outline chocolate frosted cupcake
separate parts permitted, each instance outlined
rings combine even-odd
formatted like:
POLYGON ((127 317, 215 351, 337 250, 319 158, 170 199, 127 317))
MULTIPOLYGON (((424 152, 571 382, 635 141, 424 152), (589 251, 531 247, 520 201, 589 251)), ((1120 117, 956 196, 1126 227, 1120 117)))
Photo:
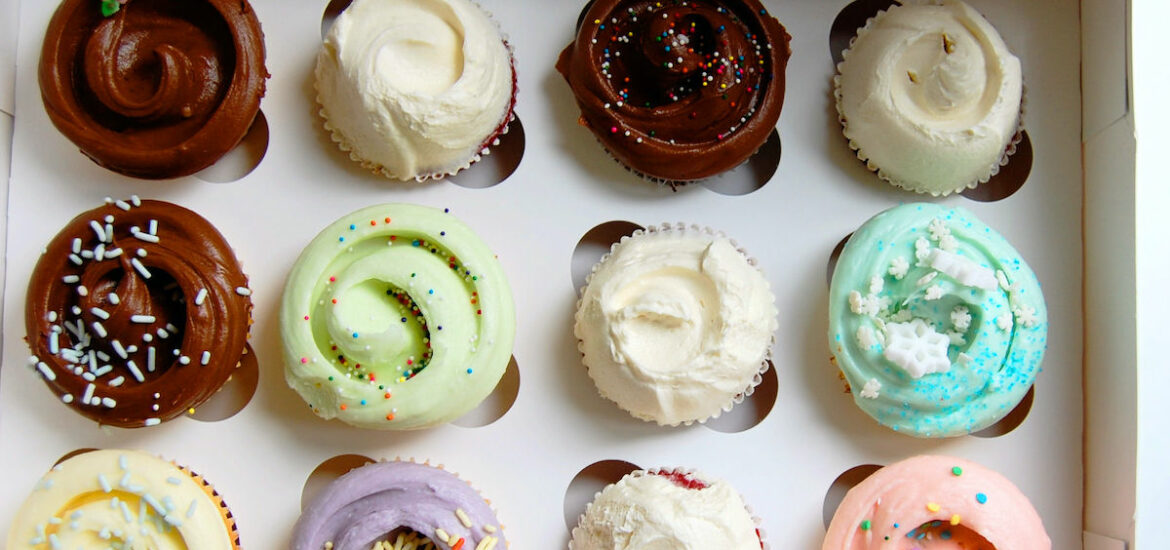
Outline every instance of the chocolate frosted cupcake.
POLYGON ((195 0, 179 2, 160 0, 65 0, 60 4, 49 25, 42 48, 39 77, 44 105, 53 124, 89 157, 106 168, 134 177, 161 179, 185 176, 210 166, 243 139, 256 116, 265 87, 264 44, 259 23, 247 0, 195 0))
POLYGON ((200 215, 171 203, 133 198, 129 201, 116 201, 78 215, 49 243, 34 269, 29 285, 25 314, 28 343, 33 351, 28 363, 58 397, 77 412, 102 424, 123 427, 152 426, 201 405, 229 379, 245 352, 252 306, 247 278, 223 236, 200 215))
POLYGON ((649 178, 677 182, 697 180, 727 171, 748 159, 767 139, 779 119, 785 88, 785 69, 790 54, 788 33, 756 0, 697 0, 686 2, 656 2, 641 0, 597 0, 584 16, 575 40, 561 53, 557 66, 568 82, 582 112, 581 121, 619 162, 649 178))

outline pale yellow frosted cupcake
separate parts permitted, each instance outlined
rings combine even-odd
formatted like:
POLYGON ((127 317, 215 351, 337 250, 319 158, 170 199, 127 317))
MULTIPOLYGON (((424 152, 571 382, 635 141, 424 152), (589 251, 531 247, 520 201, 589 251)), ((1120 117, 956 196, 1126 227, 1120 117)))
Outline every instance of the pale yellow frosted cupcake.
POLYGON ((947 195, 987 181, 1004 165, 1020 139, 1023 86, 1019 59, 1011 53, 998 33, 981 14, 959 0, 919 0, 896 5, 869 20, 845 53, 835 80, 835 96, 844 134, 859 157, 882 178, 908 190, 935 195, 947 195))

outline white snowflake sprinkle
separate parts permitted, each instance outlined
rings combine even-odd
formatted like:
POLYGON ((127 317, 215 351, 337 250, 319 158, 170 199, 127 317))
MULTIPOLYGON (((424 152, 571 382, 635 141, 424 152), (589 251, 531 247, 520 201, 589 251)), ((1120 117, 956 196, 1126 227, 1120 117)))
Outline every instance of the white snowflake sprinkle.
POLYGON ((969 364, 973 358, 969 355, 965 353, 961 352, 956 357, 957 361, 963 364, 969 364))
POLYGON ((963 306, 957 306, 951 311, 950 318, 955 329, 959 331, 966 331, 970 326, 972 318, 967 307, 963 306))
POLYGON ((915 243, 915 256, 918 262, 918 267, 924 267, 928 265, 931 254, 930 242, 924 237, 919 237, 915 243))
POLYGON ((958 243, 957 239, 953 236, 948 234, 942 237, 939 241, 939 248, 945 251, 954 252, 958 247, 958 243))
POLYGON ((879 302, 876 296, 871 295, 863 297, 858 291, 852 291, 849 296, 850 309, 854 314, 872 316, 877 314, 879 310, 879 302))
POLYGON ((875 333, 869 326, 863 326, 858 328, 856 334, 856 338, 860 347, 864 349, 868 349, 872 347, 876 344, 875 333))
POLYGON ((1013 309, 1017 322, 1026 328, 1033 328, 1039 320, 1036 314, 1035 309, 1027 305, 1023 305, 1013 309))
POLYGON ((932 240, 939 241, 944 237, 950 235, 950 230, 941 219, 935 218, 929 223, 928 230, 932 240))
POLYGON ((875 275, 871 277, 869 285, 869 293, 875 295, 881 292, 884 286, 884 282, 881 276, 875 275))
POLYGON ((957 347, 960 347, 966 344, 965 336, 963 333, 955 331, 948 331, 946 334, 950 341, 950 344, 957 347))
POLYGON ((883 356, 904 370, 913 378, 917 379, 927 374, 946 372, 950 369, 951 364, 947 355, 949 340, 945 335, 940 334, 922 319, 915 318, 908 323, 891 323, 887 325, 887 345, 883 356))
POLYGON ((907 260, 903 257, 900 256, 895 258, 891 261, 891 266, 887 272, 897 280, 902 280, 908 272, 909 264, 907 260))
POLYGON ((1012 317, 1012 313, 1004 313, 996 318, 995 321, 997 328, 1003 331, 1011 330, 1013 324, 1012 317))
POLYGON ((875 378, 872 378, 868 381, 867 381, 863 388, 859 393, 859 397, 870 399, 876 399, 880 396, 879 391, 883 385, 875 378))
POLYGON ((935 284, 926 289, 925 295, 925 300, 931 301, 939 299, 943 297, 945 293, 941 285, 935 284))

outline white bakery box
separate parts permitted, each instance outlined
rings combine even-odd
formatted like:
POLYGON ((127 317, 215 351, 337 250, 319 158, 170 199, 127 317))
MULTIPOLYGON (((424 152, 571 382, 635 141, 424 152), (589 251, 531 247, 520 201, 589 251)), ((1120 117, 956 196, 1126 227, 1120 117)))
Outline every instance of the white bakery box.
MULTIPOLYGON (((779 127, 778 168, 737 174, 674 192, 639 180, 606 158, 587 131, 578 127, 570 93, 553 67, 583 5, 579 0, 480 0, 511 37, 520 80, 518 123, 495 157, 452 182, 397 186, 366 173, 334 149, 314 114, 311 72, 326 0, 252 0, 266 34, 269 79, 259 146, 241 155, 262 160, 250 174, 236 165, 169 183, 138 181, 112 174, 88 161, 49 124, 40 101, 34 70, 53 1, 0 0, 0 169, 11 165, 7 197, 3 359, 0 388, 0 532, 44 471, 71 450, 102 447, 141 448, 188 465, 214 483, 234 511, 245 548, 285 548, 310 473, 336 455, 428 459, 458 473, 491 499, 515 548, 565 548, 570 523, 615 464, 692 467, 730 480, 759 516, 772 548, 819 548, 830 490, 838 476, 857 465, 884 464, 914 454, 937 453, 968 457, 1002 472, 1032 498, 1057 549, 1160 549, 1161 517, 1170 510, 1170 449, 1162 421, 1170 415, 1170 370, 1156 347, 1170 328, 1167 283, 1170 188, 1163 182, 1168 71, 1164 70, 1164 27, 1170 8, 1158 0, 972 0, 1022 59, 1027 89, 1026 127, 1033 150, 1032 172, 1023 187, 1002 201, 980 202, 956 195, 936 202, 967 207, 1010 239, 1034 268, 1045 289, 1051 322, 1047 359, 1023 422, 1000 436, 921 441, 877 427, 850 403, 827 360, 825 263, 836 244, 870 215, 898 203, 921 199, 877 182, 848 151, 830 106, 830 27, 848 0, 765 1, 793 36, 787 96, 779 127), (331 220, 364 205, 396 200, 450 208, 494 247, 513 285, 519 314, 514 366, 490 401, 456 424, 417 433, 369 432, 319 420, 283 382, 276 317, 283 278, 303 245, 331 220), (133 195, 176 201, 205 215, 227 236, 252 279, 256 321, 251 342, 259 364, 256 392, 238 414, 219 421, 180 419, 147 430, 102 429, 56 402, 25 364, 24 291, 41 248, 69 218, 109 197, 133 195), (637 422, 598 396, 580 366, 571 331, 575 287, 599 250, 581 238, 597 226, 622 219, 640 224, 686 221, 723 230, 759 259, 775 290, 781 314, 773 374, 747 402, 710 425, 670 429, 637 422)), ((224 393, 243 404, 250 393, 242 374, 224 393)), ((221 403, 205 416, 226 416, 234 407, 221 403)))

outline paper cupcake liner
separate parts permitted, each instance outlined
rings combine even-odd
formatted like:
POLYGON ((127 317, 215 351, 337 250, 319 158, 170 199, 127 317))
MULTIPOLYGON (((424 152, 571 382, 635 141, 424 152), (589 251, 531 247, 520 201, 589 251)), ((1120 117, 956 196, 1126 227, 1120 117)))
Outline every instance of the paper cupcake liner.
MULTIPOLYGON (((491 155, 491 148, 499 145, 501 137, 508 133, 511 124, 516 118, 515 113, 518 91, 518 81, 514 51, 507 34, 503 32, 496 17, 478 2, 471 0, 472 4, 488 17, 494 26, 508 52, 509 66, 511 71, 512 89, 506 113, 495 130, 483 140, 472 156, 462 164, 451 169, 414 176, 413 181, 420 183, 441 180, 449 176, 453 176, 480 161, 483 156, 491 155)), ((401 178, 382 165, 363 158, 356 154, 353 146, 346 136, 331 124, 320 94, 319 84, 314 77, 315 101, 318 107, 318 116, 323 120, 323 126, 340 150, 347 153, 349 158, 374 174, 396 181, 408 181, 401 178)))
POLYGON ((697 185, 717 179, 749 163, 760 151, 767 142, 767 138, 742 162, 720 173, 703 178, 688 180, 680 180, 657 177, 638 170, 634 168, 617 158, 614 154, 600 139, 595 136, 595 140, 610 159, 630 173, 647 182, 663 187, 667 187, 676 192, 681 188, 693 185, 697 185))
MULTIPOLYGON (((850 148, 868 169, 884 181, 899 188, 921 194, 928 194, 938 197, 944 197, 954 193, 960 193, 968 189, 973 189, 987 182, 999 173, 1000 169, 1008 164, 1011 156, 1015 154, 1023 137, 1026 100, 1027 96, 1026 84, 1022 84, 1020 106, 1015 133, 1009 140, 1001 156, 988 167, 987 174, 958 188, 949 191, 937 193, 911 187, 891 177, 867 157, 859 144, 852 139, 846 138, 850 148)), ((842 53, 842 61, 835 66, 836 73, 833 77, 833 96, 839 122, 843 130, 849 126, 843 113, 840 83, 842 67, 857 40, 872 30, 873 25, 888 13, 890 9, 883 9, 867 19, 864 27, 858 29, 855 35, 850 38, 849 45, 842 53)), ((937 0, 923 0, 924 3, 942 3, 937 0)))
POLYGON ((171 461, 174 466, 186 474, 199 484, 207 495, 216 505, 223 519, 225 527, 232 542, 232 550, 241 550, 239 531, 234 516, 222 497, 219 493, 204 477, 185 466, 183 466, 171 461))
MULTIPOLYGON (((615 251, 627 241, 642 238, 656 238, 655 235, 675 232, 694 233, 705 237, 726 239, 767 282, 766 276, 758 266, 758 260, 751 255, 734 240, 722 232, 706 226, 677 222, 673 224, 664 223, 641 230, 637 230, 612 245, 607 253, 594 265, 586 276, 584 285, 579 289, 574 316, 574 325, 581 310, 585 290, 590 284, 599 267, 609 260, 615 251)), ((599 395, 612 402, 635 418, 648 422, 653 422, 661 426, 676 427, 682 425, 690 426, 696 422, 703 424, 731 410, 750 396, 763 381, 763 376, 772 365, 772 355, 775 344, 775 335, 773 331, 758 370, 753 376, 746 387, 708 417, 672 423, 663 422, 656 419, 639 416, 627 410, 598 388, 599 395)), ((577 348, 583 359, 585 355, 583 340, 577 338, 577 348)), ((773 296, 772 318, 776 317, 778 313, 773 296)), ((769 281, 769 293, 772 286, 769 281)), ((590 365, 585 364, 587 371, 590 365)))
MULTIPOLYGON (((648 475, 667 475, 678 474, 688 478, 693 477, 696 472, 694 468, 670 467, 664 467, 645 470, 636 470, 623 476, 623 480, 627 477, 642 477, 648 475)), ((760 542, 761 550, 770 550, 766 532, 761 526, 762 520, 754 511, 739 492, 740 498, 744 503, 744 507, 751 519, 760 542)), ((608 485, 604 488, 596 492, 584 511, 578 517, 577 525, 572 528, 570 532, 569 550, 575 550, 572 543, 575 533, 580 527, 585 517, 594 503, 608 485)))

